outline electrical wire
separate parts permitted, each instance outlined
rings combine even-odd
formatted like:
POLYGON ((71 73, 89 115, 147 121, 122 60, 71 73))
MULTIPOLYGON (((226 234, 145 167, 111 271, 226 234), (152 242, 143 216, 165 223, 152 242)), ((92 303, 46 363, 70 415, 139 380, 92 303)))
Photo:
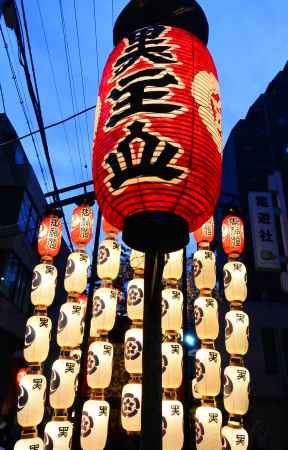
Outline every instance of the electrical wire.
POLYGON ((97 89, 99 89, 100 78, 99 61, 98 42, 97 22, 96 13, 96 0, 92 0, 93 4, 93 12, 94 30, 95 41, 96 55, 97 74, 97 89))
MULTIPOLYGON (((72 151, 69 139, 67 130, 65 124, 65 120, 62 120, 64 116, 58 88, 56 78, 54 67, 50 50, 46 31, 41 8, 39 0, 37 0, 37 5, 40 18, 41 29, 42 29, 44 40, 50 68, 52 76, 53 85, 56 93, 56 97, 61 119, 63 124, 63 129, 65 140, 66 146, 69 156, 72 168, 74 179, 77 180, 77 175, 75 165, 73 158, 72 151)), ((45 127, 46 129, 50 127, 45 127)))

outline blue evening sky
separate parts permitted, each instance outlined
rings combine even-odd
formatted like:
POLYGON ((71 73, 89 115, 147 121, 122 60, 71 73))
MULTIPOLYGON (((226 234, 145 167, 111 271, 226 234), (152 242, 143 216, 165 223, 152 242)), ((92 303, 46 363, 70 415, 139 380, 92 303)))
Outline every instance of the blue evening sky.
MULTIPOLYGON (((112 0, 62 0, 68 43, 73 75, 72 86, 75 96, 72 102, 68 78, 59 4, 59 0, 26 0, 25 3, 45 125, 52 123, 84 108, 79 57, 76 34, 74 3, 76 7, 83 71, 83 76, 86 107, 95 104, 98 90, 97 77, 98 73, 93 14, 93 2, 96 9, 96 19, 99 69, 100 77, 107 57, 112 47, 112 23, 123 7, 127 4, 127 0, 113 0, 114 9, 112 12, 112 0), (59 93, 60 107, 58 103, 39 13, 39 4, 59 93)), ((219 74, 222 96, 224 143, 236 122, 246 115, 249 107, 286 62, 288 58, 288 29, 287 25, 288 9, 287 0, 219 0, 198 0, 207 15, 210 26, 209 48, 213 56, 219 74)), ((47 136, 57 181, 59 187, 91 179, 91 145, 93 130, 94 113, 91 112, 74 121, 47 131, 47 136)), ((4 95, 6 111, 18 134, 23 135, 29 131, 18 98, 1 38, 0 39, 0 81, 4 95)), ((32 129, 36 129, 36 121, 29 101, 21 67, 18 62, 14 34, 6 28, 2 18, 1 22, 22 94, 27 100, 29 113, 31 117, 32 129)), ((23 146, 44 190, 46 190, 36 157, 34 148, 30 138, 23 140, 23 146)), ((41 143, 38 137, 37 144, 46 170, 41 143)), ((0 100, 0 112, 3 104, 0 100)))

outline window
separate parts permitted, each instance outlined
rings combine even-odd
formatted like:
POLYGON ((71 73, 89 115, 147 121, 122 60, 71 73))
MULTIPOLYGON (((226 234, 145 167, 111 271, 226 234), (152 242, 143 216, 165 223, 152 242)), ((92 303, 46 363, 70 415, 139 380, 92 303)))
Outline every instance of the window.
POLYGON ((20 230, 25 234, 29 242, 32 244, 35 242, 36 236, 37 231, 40 217, 37 211, 33 205, 27 192, 24 191, 18 222, 20 230))
POLYGON ((262 341, 264 356, 265 368, 265 372, 270 375, 277 374, 279 370, 279 360, 276 342, 275 329, 266 327, 262 329, 262 341))

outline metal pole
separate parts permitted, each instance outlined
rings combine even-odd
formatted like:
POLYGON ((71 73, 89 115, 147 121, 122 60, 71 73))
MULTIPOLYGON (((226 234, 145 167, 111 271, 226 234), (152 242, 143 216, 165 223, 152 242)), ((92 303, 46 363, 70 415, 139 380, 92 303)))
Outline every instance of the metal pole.
POLYGON ((98 279, 97 272, 97 261, 99 244, 102 214, 98 206, 98 211, 97 218, 95 238, 93 251, 91 272, 87 303, 83 341, 81 346, 82 352, 80 364, 80 368, 78 382, 78 389, 79 389, 77 398, 75 402, 75 412, 72 442, 72 450, 81 450, 80 442, 82 410, 84 400, 81 395, 80 389, 84 382, 84 366, 86 362, 86 354, 88 347, 90 332, 90 326, 92 317, 93 303, 93 296, 95 283, 98 279))
POLYGON ((145 252, 144 295, 144 312, 143 335, 143 373, 142 396, 141 450, 162 450, 162 352, 161 346, 162 342, 161 323, 161 286, 164 263, 164 253, 158 250, 145 252))

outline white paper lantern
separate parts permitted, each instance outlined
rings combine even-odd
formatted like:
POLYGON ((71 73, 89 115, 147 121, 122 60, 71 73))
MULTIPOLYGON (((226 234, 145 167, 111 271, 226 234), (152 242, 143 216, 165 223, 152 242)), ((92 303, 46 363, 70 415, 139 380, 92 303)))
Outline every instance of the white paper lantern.
POLYGON ((181 450, 183 446, 184 441, 183 424, 183 408, 182 403, 176 400, 162 400, 162 422, 163 450, 181 450))
POLYGON ((143 339, 143 329, 134 328, 128 330, 125 335, 124 355, 125 367, 126 371, 131 374, 142 374, 142 361, 143 339))
POLYGON ((77 378, 78 372, 77 363, 72 359, 58 359, 53 363, 52 368, 50 386, 50 404, 52 408, 57 409, 66 409, 70 408, 73 404, 75 397, 75 392, 77 388, 77 378))
POLYGON ((229 425, 222 428, 222 445, 223 450, 247 450, 249 442, 249 439, 247 431, 243 428, 239 426, 240 427, 229 426, 229 425))
POLYGON ((141 431, 141 413, 142 391, 142 385, 137 383, 132 383, 124 385, 122 392, 121 405, 121 419, 122 427, 127 431, 133 432, 131 431, 137 432, 141 431))
POLYGON ((183 353, 183 349, 181 344, 172 342, 164 342, 162 345, 162 387, 169 389, 175 389, 179 388, 182 383, 182 373, 183 353))
POLYGON ((194 253, 193 260, 193 268, 194 280, 196 288, 201 289, 199 290, 206 289, 212 290, 215 286, 216 282, 216 261, 215 256, 213 252, 208 250, 199 250, 194 253))
POLYGON ((65 290, 70 293, 77 293, 81 294, 85 290, 87 283, 87 274, 88 268, 90 263, 88 254, 83 251, 77 251, 71 253, 68 257, 66 267, 64 283, 65 290))
POLYGON ((144 278, 136 278, 128 281, 127 292, 127 311, 128 317, 132 320, 143 320, 144 306, 144 278))
POLYGON ((178 250, 178 251, 170 253, 166 255, 166 260, 163 272, 163 278, 165 281, 172 280, 178 280, 182 277, 183 267, 183 249, 178 250))
POLYGON ((81 425, 81 446, 83 450, 103 450, 106 444, 108 432, 108 424, 109 420, 110 408, 109 403, 103 400, 89 400, 84 403, 83 407, 81 425))
POLYGON ((70 348, 77 347, 82 343, 84 330, 84 324, 85 306, 80 304, 76 302, 69 302, 62 304, 59 313, 57 333, 57 342, 60 347, 66 347, 70 348))
POLYGON ((194 398, 198 400, 201 399, 201 396, 198 391, 196 378, 195 378, 193 379, 192 380, 192 394, 194 398))
POLYGON ((249 317, 245 312, 236 310, 230 310, 225 316, 226 325, 225 330, 225 343, 227 352, 234 355, 244 355, 247 353, 249 345, 249 317))
POLYGON ((97 273, 100 279, 112 280, 117 278, 119 272, 120 266, 121 246, 116 240, 112 239, 104 239, 100 244, 98 252, 97 269, 97 273))
POLYGON ((214 407, 206 406, 201 406, 196 409, 195 418, 195 432, 196 444, 197 450, 222 450, 221 433, 222 419, 222 415, 220 410, 214 407))
POLYGON ((162 332, 171 331, 179 331, 182 327, 183 305, 183 295, 180 290, 171 288, 166 289, 162 290, 162 320, 161 324, 162 328, 162 332))
POLYGON ((17 418, 18 424, 22 427, 36 427, 42 421, 44 413, 44 408, 46 392, 46 379, 44 375, 40 374, 27 374, 21 378, 19 385, 18 397, 17 412, 17 418))
POLYGON ((195 326, 197 335, 200 340, 215 340, 219 333, 218 307, 218 304, 215 298, 209 297, 198 297, 194 303, 194 314, 195 326))
POLYGON ((38 437, 35 438, 21 439, 15 443, 14 450, 44 450, 44 445, 42 439, 38 437))
POLYGON ((93 389, 104 389, 108 387, 111 381, 112 372, 113 356, 113 346, 111 343, 103 341, 97 341, 90 344, 88 352, 87 369, 87 382, 89 387, 93 389))
POLYGON ((99 288, 94 292, 93 301, 93 307, 90 333, 91 337, 97 337, 97 330, 102 330, 109 331, 113 328, 115 321, 116 316, 117 298, 117 290, 109 288, 99 288))
POLYGON ((57 270, 55 266, 48 264, 43 263, 36 265, 33 271, 32 279, 31 294, 31 301, 34 306, 40 306, 38 305, 49 307, 52 303, 55 295, 55 291, 57 279, 57 270))
POLYGON ((49 351, 50 338, 52 323, 49 317, 41 315, 37 315, 29 318, 26 324, 24 351, 23 351, 25 360, 30 363, 41 363, 45 361, 48 355, 49 351))
POLYGON ((244 367, 240 366, 227 366, 224 371, 224 406, 227 412, 232 415, 244 415, 248 412, 249 405, 250 375, 248 369, 244 367))
POLYGON ((202 348, 196 352, 195 359, 195 367, 196 373, 197 389, 200 395, 205 397, 209 396, 214 397, 218 395, 220 391, 221 383, 221 356, 219 352, 213 349, 202 348))
POLYGON ((59 421, 51 421, 46 424, 44 432, 44 440, 45 450, 67 450, 71 449, 72 442, 73 424, 67 420, 63 421, 57 420, 59 421))
POLYGON ((145 253, 133 249, 131 250, 130 259, 130 265, 134 271, 135 272, 144 272, 145 264, 145 253))
POLYGON ((225 295, 226 299, 230 302, 236 301, 245 302, 247 295, 247 273, 246 268, 244 264, 238 261, 234 262, 230 262, 226 263, 223 269, 224 275, 224 287, 225 295))

